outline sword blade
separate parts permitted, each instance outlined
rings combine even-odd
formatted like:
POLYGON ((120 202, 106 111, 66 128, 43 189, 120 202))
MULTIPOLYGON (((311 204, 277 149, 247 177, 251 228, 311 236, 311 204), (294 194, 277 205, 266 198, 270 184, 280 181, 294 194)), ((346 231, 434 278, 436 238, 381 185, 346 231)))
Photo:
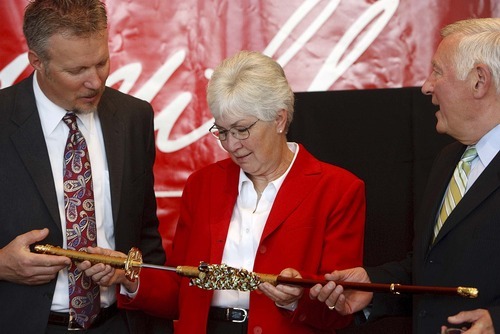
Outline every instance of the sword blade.
POLYGON ((164 266, 152 264, 144 263, 143 263, 139 266, 142 268, 147 268, 159 270, 168 271, 172 271, 177 272, 177 267, 164 266))

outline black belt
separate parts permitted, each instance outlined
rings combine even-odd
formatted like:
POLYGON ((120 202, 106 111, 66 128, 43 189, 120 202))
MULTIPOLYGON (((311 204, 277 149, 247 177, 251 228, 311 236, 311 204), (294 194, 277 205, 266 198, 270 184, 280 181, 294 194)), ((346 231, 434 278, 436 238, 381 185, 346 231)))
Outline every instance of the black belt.
POLYGON ((220 321, 231 322, 242 323, 248 321, 248 310, 241 308, 227 308, 211 307, 209 313, 209 319, 214 320, 220 321))
MULTIPOLYGON (((102 308, 94 321, 91 326, 92 329, 99 326, 114 316, 118 313, 118 309, 116 303, 106 308, 102 308)), ((63 326, 68 326, 70 320, 69 313, 64 313, 51 311, 48 320, 48 324, 63 326)))

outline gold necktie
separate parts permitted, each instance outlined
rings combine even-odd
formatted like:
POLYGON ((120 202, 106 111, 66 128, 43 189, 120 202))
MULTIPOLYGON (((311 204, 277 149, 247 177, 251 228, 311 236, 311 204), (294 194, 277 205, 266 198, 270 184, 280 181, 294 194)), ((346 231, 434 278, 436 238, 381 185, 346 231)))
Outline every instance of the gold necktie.
POLYGON ((434 230, 434 239, 435 239, 447 218, 462 198, 465 193, 466 186, 469 173, 470 173, 471 163, 477 156, 477 152, 475 147, 471 145, 464 153, 456 168, 455 169, 443 201, 440 212, 434 230))

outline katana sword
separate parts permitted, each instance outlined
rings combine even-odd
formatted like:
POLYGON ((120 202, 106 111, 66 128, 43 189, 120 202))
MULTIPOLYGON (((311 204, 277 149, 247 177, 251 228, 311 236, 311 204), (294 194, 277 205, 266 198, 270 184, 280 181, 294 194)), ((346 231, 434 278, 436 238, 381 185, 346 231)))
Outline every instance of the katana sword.
MULTIPOLYGON (((35 245, 35 252, 47 254, 65 256, 75 261, 88 261, 94 264, 103 263, 118 269, 123 269, 127 278, 132 281, 138 278, 142 268, 176 272, 178 275, 191 278, 190 284, 206 290, 228 290, 251 291, 256 290, 261 283, 267 282, 273 285, 284 284, 305 287, 311 287, 317 284, 325 285, 329 281, 303 278, 284 277, 279 275, 255 273, 242 269, 233 268, 224 264, 218 265, 201 262, 199 266, 182 266, 172 267, 143 263, 141 251, 135 247, 130 250, 127 257, 119 257, 88 253, 83 251, 70 250, 50 245, 35 245)), ((477 298, 479 289, 471 287, 452 287, 430 286, 403 285, 395 283, 386 284, 380 283, 365 283, 338 281, 334 283, 347 289, 371 292, 386 292, 395 294, 408 293, 413 294, 422 293, 446 295, 456 295, 468 298, 477 298)))

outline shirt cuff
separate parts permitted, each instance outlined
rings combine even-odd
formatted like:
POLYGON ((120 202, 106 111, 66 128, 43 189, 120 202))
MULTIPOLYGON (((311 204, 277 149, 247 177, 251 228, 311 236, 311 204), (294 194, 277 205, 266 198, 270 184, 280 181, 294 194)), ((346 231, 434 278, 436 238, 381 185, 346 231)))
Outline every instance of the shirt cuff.
POLYGON ((285 309, 293 312, 294 311, 295 311, 298 305, 298 301, 295 301, 291 303, 286 305, 280 305, 276 303, 275 304, 277 307, 285 309))
POLYGON ((135 298, 138 292, 140 285, 140 281, 138 278, 138 283, 137 288, 134 292, 130 292, 125 288, 123 284, 120 284, 120 294, 126 296, 131 299, 135 298))

